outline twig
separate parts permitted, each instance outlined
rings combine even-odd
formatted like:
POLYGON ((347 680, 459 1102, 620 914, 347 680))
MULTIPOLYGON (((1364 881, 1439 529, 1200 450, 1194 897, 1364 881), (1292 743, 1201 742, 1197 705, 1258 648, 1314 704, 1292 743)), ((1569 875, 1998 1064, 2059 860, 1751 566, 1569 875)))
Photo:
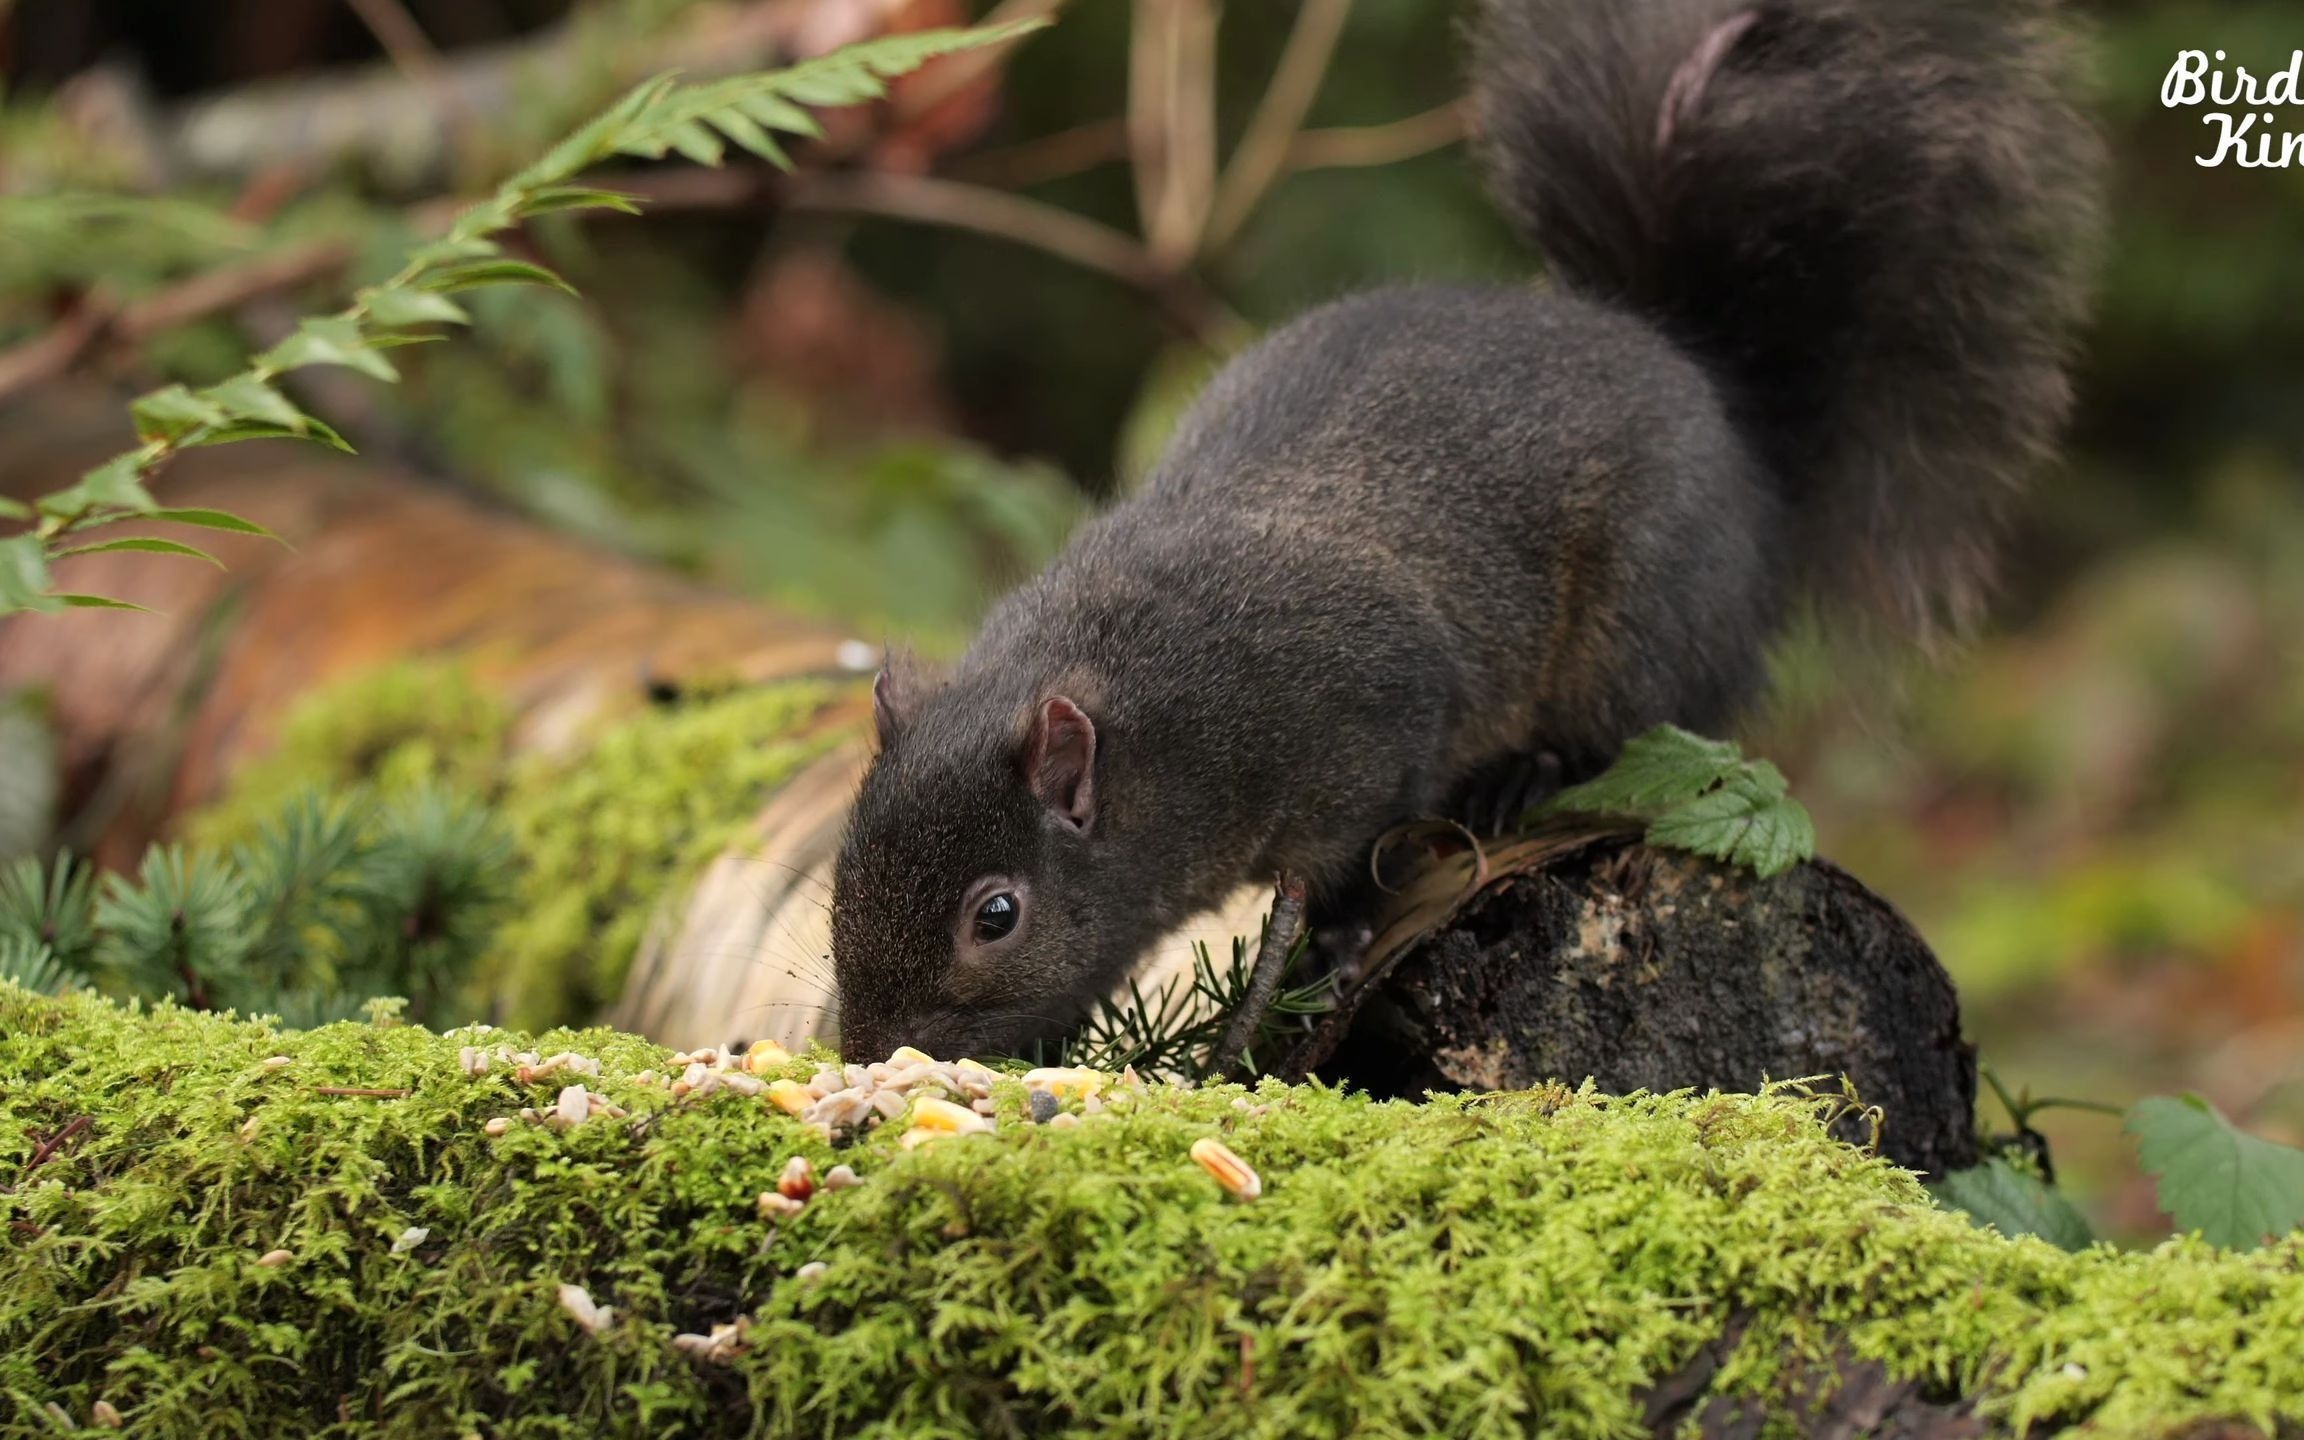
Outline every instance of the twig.
POLYGON ((1290 151, 1324 79, 1350 9, 1351 0, 1304 0, 1275 72, 1221 180, 1201 241, 1202 253, 1221 251, 1236 235, 1289 162, 1290 151))
POLYGON ((1328 168, 1381 166, 1391 164, 1463 141, 1469 130, 1467 107, 1459 100, 1397 121, 1365 126, 1335 127, 1306 131, 1296 136, 1289 150, 1287 168, 1294 171, 1328 168))
POLYGON ((446 93, 440 56, 401 0, 345 0, 402 74, 431 93, 442 104, 454 103, 446 93))
POLYGON ((1234 322, 1228 310, 1194 281, 1158 265, 1144 246, 1122 232, 1060 208, 1017 195, 952 181, 884 173, 797 176, 779 192, 785 205, 794 210, 873 214, 938 224, 1015 241, 1122 280, 1150 295, 1179 327, 1196 338, 1212 338, 1234 322))
POLYGON ((1170 63, 1167 53, 1173 43, 1168 18, 1168 0, 1132 0, 1126 121, 1139 228, 1148 237, 1157 227, 1167 191, 1166 173, 1170 163, 1163 96, 1170 63))
POLYGON ((322 277, 342 268, 354 258, 355 248, 350 241, 330 240, 305 243, 197 275, 142 300, 121 306, 90 302, 47 333, 0 353, 0 400, 67 372, 95 347, 108 342, 134 346, 164 331, 322 277))
POLYGON ((1115 117, 1086 123, 1042 137, 956 159, 946 170, 951 177, 1004 189, 1021 189, 1076 174, 1096 166, 1125 159, 1129 152, 1126 121, 1115 117))
POLYGON ((405 1098, 413 1093, 409 1088, 376 1088, 328 1086, 315 1088, 313 1093, 324 1096, 341 1097, 392 1099, 405 1098))
POLYGON ((1227 1024, 1214 1058, 1217 1069, 1246 1073, 1249 1064, 1247 1056, 1279 991, 1280 984, 1303 930, 1308 893, 1307 883, 1300 877, 1283 873, 1277 885, 1273 909, 1258 950, 1246 996, 1227 1024))
POLYGON ((1216 12, 1211 0, 1160 0, 1170 18, 1161 96, 1165 186, 1146 234, 1147 248, 1164 270, 1179 271, 1190 263, 1208 218, 1216 186, 1215 67, 1216 12))
POLYGON ((92 1125, 92 1115, 83 1114, 74 1117, 51 1138, 39 1144, 20 1170, 19 1184, 59 1152, 61 1148, 92 1125))

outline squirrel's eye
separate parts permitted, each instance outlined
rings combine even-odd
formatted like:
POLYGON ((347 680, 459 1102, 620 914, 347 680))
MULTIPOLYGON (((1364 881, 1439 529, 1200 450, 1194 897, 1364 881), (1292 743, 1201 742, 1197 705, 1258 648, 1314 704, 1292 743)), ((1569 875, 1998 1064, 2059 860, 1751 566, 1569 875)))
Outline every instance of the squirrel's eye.
POLYGON ((1006 937, 1015 930, 1021 915, 1021 907, 1017 896, 1013 892, 1003 891, 992 895, 979 906, 973 921, 974 938, 980 943, 990 943, 1006 937))

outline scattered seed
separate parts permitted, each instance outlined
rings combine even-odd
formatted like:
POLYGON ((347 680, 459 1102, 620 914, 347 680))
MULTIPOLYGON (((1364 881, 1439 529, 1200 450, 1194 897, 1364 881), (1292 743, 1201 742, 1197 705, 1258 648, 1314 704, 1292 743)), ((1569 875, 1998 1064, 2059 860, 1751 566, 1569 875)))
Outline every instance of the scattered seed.
POLYGON ((793 1058, 789 1051, 775 1041, 766 1039, 753 1043, 743 1058, 743 1069, 754 1074, 788 1064, 793 1058))
POLYGON ((1034 1088, 1027 1091, 1027 1097, 1030 1116, 1035 1124, 1050 1124, 1060 1113, 1060 1103, 1053 1093, 1044 1089, 1034 1088))
POLYGON ((507 1117, 499 1116, 487 1120, 483 1127, 484 1133, 491 1137, 499 1137, 507 1133, 511 1127, 511 1120, 507 1117))
POLYGON ((1097 1071, 1081 1067, 1045 1067, 1028 1071, 1022 1079, 1028 1087, 1045 1088, 1061 1097, 1073 1095, 1092 1097, 1105 1087, 1106 1077, 1097 1071))
POLYGON ((947 1138, 954 1132, 924 1127, 913 1127, 899 1137, 899 1144, 903 1149, 910 1150, 929 1142, 947 1138))
POLYGON ((804 1201, 788 1197, 776 1191, 760 1192, 756 1203, 757 1213, 762 1220, 773 1221, 790 1218, 799 1214, 805 1207, 804 1201))
POLYGON ((769 1083, 766 1093, 770 1102, 789 1115, 798 1117, 809 1108, 814 1099, 807 1088, 789 1080, 779 1079, 769 1083))
POLYGON ((970 1108, 977 1113, 986 1117, 995 1116, 997 1108, 995 1102, 988 1097, 971 1100, 970 1108))
POLYGON ((888 1063, 892 1065, 931 1064, 937 1063, 933 1057, 913 1046, 905 1045, 899 1047, 891 1053, 888 1063))
POLYGON ((294 1064, 293 1057, 282 1055, 276 1055, 267 1058, 261 1062, 262 1069, 275 1070, 294 1064))
POLYGON ((893 1120, 902 1115, 908 1105, 904 1093, 890 1090, 878 1090, 870 1093, 868 1102, 871 1108, 885 1119, 893 1120))
POLYGON ((815 1182, 812 1165, 806 1156, 795 1155, 788 1160, 777 1183, 778 1193, 789 1199, 804 1202, 810 1198, 815 1188, 815 1182))
POLYGON ((275 1268, 289 1262, 293 1257, 291 1252, 285 1249, 274 1249, 259 1257, 256 1262, 260 1267, 275 1268))
POLYGON ((861 1184, 860 1178, 850 1166, 843 1164, 832 1167, 822 1177, 821 1186, 828 1191, 834 1191, 852 1188, 861 1184))
POLYGON ((969 1109, 936 1097, 922 1096, 911 1103, 911 1118, 915 1128, 924 1128, 958 1134, 984 1132, 992 1128, 985 1118, 969 1109))
POLYGON ((100 1399, 94 1402, 91 1411, 91 1422, 102 1428, 111 1429, 121 1429, 124 1425, 124 1418, 119 1410, 107 1401, 100 1399))
POLYGON ((536 1123, 542 1118, 540 1112, 532 1107, 523 1107, 518 1113, 521 1120, 531 1124, 536 1123))
POLYGON ((490 1066, 493 1057, 486 1051, 478 1047, 465 1047, 459 1050, 459 1066, 467 1076, 477 1078, 485 1075, 490 1066))
POLYGON ((812 1284, 821 1280, 828 1270, 828 1263, 821 1261, 813 1261, 800 1266, 795 1272, 794 1278, 803 1283, 812 1284))
POLYGON ((553 1114, 562 1126, 572 1126, 582 1123, 591 1113, 586 1088, 581 1084, 571 1084, 561 1089, 553 1114))
POLYGON ((251 1115, 238 1129, 239 1138, 243 1141, 252 1141, 257 1134, 260 1124, 261 1115, 251 1115))
POLYGON ((1262 1188, 1260 1176, 1237 1155, 1214 1137, 1203 1137, 1193 1142, 1189 1151, 1190 1157, 1212 1176, 1228 1192, 1241 1200, 1253 1200, 1260 1196, 1262 1188))
POLYGON ((653 1086, 661 1082, 661 1078, 655 1070, 645 1070, 633 1077, 632 1083, 647 1086, 653 1086))
POLYGON ((962 1059, 952 1062, 954 1070, 990 1078, 997 1073, 974 1059, 962 1059))
POLYGON ((431 1237, 429 1228, 412 1226, 405 1229, 396 1239, 389 1252, 394 1255, 404 1254, 415 1249, 431 1237))
POLYGON ((737 1072, 719 1072, 713 1077, 719 1084, 746 1096, 756 1096, 762 1093, 766 1087, 764 1082, 747 1073, 737 1072))
POLYGON ((563 1282, 557 1290, 559 1304, 587 1334, 599 1335, 613 1323, 614 1311, 612 1307, 598 1306, 585 1287, 563 1282))
POLYGON ((1059 1112, 1044 1123, 1051 1129, 1067 1129, 1076 1127, 1081 1123, 1079 1115, 1068 1112, 1059 1112))

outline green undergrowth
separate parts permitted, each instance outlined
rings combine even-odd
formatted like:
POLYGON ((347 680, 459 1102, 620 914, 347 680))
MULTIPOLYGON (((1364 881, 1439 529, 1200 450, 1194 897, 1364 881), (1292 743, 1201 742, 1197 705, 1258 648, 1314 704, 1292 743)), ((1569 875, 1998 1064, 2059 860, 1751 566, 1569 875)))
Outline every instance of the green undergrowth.
POLYGON ((2236 1255, 2187 1239, 2141 1254, 2006 1240, 1932 1204, 1911 1176, 1828 1137, 1821 1123, 1843 1100, 1780 1087, 1762 1096, 1604 1097, 1585 1090, 1379 1103, 1313 1086, 1152 1091, 1067 1130, 1022 1122, 1019 1086, 1003 1081, 999 1131, 901 1151, 885 1133, 837 1151, 761 1100, 728 1093, 686 1103, 630 1077, 668 1061, 661 1047, 603 1030, 539 1035, 533 1048, 597 1056, 605 1092, 631 1113, 557 1132, 521 1123, 491 1139, 485 1122, 550 1102, 556 1083, 464 1074, 459 1046, 526 1042, 503 1033, 350 1022, 306 1032, 166 1006, 142 1010, 0 992, 0 1434, 43 1434, 112 1406, 137 1436, 1060 1435, 1064 1436, 1643 1434, 1641 1393, 1746 1314, 1747 1338, 1711 1383, 1781 1408, 1798 1361, 1846 1347, 1950 1394, 1978 1393, 1996 1425, 2145 1436, 2211 1416, 2273 1427, 2304 1420, 2304 1241, 2236 1255), (818 1195, 780 1227, 758 1219, 754 1202, 794 1153, 855 1166, 863 1184, 818 1195), (1233 1201, 1186 1154, 1205 1135, 1219 1136, 1263 1175, 1261 1199, 1233 1201), (725 1365, 693 1357, 671 1341, 745 1316, 745 1351, 725 1365), (615 1318, 591 1335, 555 1299, 561 1284, 579 1284, 615 1318))
POLYGON ((468 1013, 493 1015, 528 1028, 579 1022, 615 998, 648 924, 706 862, 741 836, 763 802, 796 770, 842 737, 806 732, 838 688, 821 681, 693 688, 674 703, 648 706, 608 719, 563 752, 512 756, 512 715, 504 702, 450 662, 400 662, 324 687, 297 703, 271 753, 247 766, 221 800, 191 821, 188 832, 199 842, 243 841, 300 792, 364 787, 392 797, 428 784, 480 797, 499 814, 513 840, 518 872, 506 923, 486 948, 471 982, 468 1013))

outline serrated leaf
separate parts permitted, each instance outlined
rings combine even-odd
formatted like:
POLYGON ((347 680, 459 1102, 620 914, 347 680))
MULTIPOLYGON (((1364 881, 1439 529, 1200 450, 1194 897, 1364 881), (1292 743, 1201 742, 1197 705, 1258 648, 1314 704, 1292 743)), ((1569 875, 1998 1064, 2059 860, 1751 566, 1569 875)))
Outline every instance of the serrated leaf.
POLYGON ((260 363, 275 372, 317 365, 338 365, 387 382, 398 380, 396 369, 372 348, 356 321, 344 316, 308 317, 294 334, 260 357, 260 363))
POLYGON ((31 506, 6 496, 0 496, 0 519, 21 520, 30 518, 36 513, 31 506))
POLYGON ((795 71, 778 87, 783 94, 801 103, 822 106, 842 106, 878 98, 886 92, 883 83, 862 67, 842 67, 806 72, 795 71))
POLYGON ((821 125, 808 110, 766 90, 736 96, 735 103, 738 109, 763 126, 813 139, 821 139, 824 133, 821 125))
POLYGON ((370 317, 381 327, 396 328, 431 323, 470 324, 470 316, 463 308, 442 294, 404 286, 394 286, 365 292, 359 297, 370 317))
POLYGON ((724 156, 725 148, 717 137, 700 121, 690 119, 675 124, 665 135, 666 141, 683 155, 701 165, 717 166, 724 156))
POLYGON ((98 542, 61 551, 56 558, 105 553, 130 551, 178 555, 201 559, 223 569, 222 562, 207 552, 196 547, 162 538, 138 536, 98 542))
POLYGON ((2064 1195, 2035 1176, 1996 1158, 1974 1167, 1948 1174, 1927 1187, 1940 1204, 1966 1213, 1973 1223, 1992 1228, 2009 1237, 2035 1235, 2067 1251, 2083 1251, 2096 1241, 2086 1220, 2064 1195))
POLYGON ((146 440, 175 441, 199 429, 224 423, 228 416, 215 402, 177 383, 139 397, 131 404, 131 412, 139 438, 146 440))
POLYGON ((64 593, 53 597, 62 605, 73 608, 116 609, 149 614, 158 613, 145 606, 111 597, 80 593, 64 593))
POLYGON ((52 516, 70 516, 92 508, 120 508, 149 513, 157 505, 142 483, 143 452, 130 452, 116 457, 85 473, 77 483, 64 490, 41 498, 36 504, 40 512, 52 516))
POLYGON ((0 540, 0 613, 21 611, 52 612, 61 607, 63 601, 47 592, 50 580, 46 556, 37 537, 27 534, 0 540))
POLYGON ((1672 726, 1663 726, 1628 741, 1607 771, 1591 781, 1563 790, 1545 808, 1555 812, 1645 815, 1698 798, 1737 770, 1742 762, 1739 750, 1732 743, 1707 739, 1672 726))
POLYGON ((300 409, 274 388, 252 374, 241 374, 209 387, 201 393, 228 417, 262 422, 290 432, 300 432, 306 420, 300 409))
POLYGON ((526 262, 507 259, 493 259, 443 267, 423 277, 418 283, 426 289, 439 292, 452 292, 500 284, 537 284, 555 288, 571 295, 579 293, 567 281, 548 269, 526 262))
POLYGON ((2133 1105, 2123 1128, 2137 1137, 2143 1167, 2157 1178, 2159 1206, 2183 1232, 2199 1232, 2210 1243, 2233 1249, 2249 1249, 2304 1225, 2304 1151, 2242 1133, 2198 1096, 2150 1097, 2133 1105))
POLYGON ((1817 844, 1813 822, 1803 807, 1789 798, 1782 775, 1764 760, 1724 781, 1717 789, 1666 812, 1651 823, 1645 837, 1651 845, 1679 849, 1742 866, 1764 878, 1774 876, 1813 856, 1817 844))
POLYGON ((1561 792, 1537 812, 1624 815, 1647 820, 1646 842, 1738 864, 1764 877, 1778 874, 1815 855, 1814 823, 1802 805, 1790 798, 1784 775, 1766 760, 1746 760, 1735 745, 1664 726, 1628 741, 1614 764, 1599 777, 1561 792))
POLYGON ((149 512, 146 518, 256 536, 277 541, 281 538, 258 523, 224 510, 193 507, 189 508, 164 508, 149 512))
POLYGON ((518 216, 527 217, 570 210, 591 209, 606 209, 632 215, 641 214, 638 197, 614 190, 567 186, 553 186, 523 196, 515 208, 518 216))

